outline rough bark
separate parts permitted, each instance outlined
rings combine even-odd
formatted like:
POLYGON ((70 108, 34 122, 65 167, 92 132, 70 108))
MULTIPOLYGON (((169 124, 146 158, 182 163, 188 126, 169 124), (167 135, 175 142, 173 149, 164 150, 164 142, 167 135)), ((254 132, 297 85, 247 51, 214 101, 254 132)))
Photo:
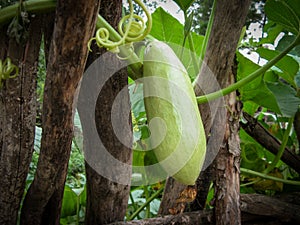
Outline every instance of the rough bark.
MULTIPOLYGON (((97 73, 100 80, 106 77, 109 77, 96 99, 97 99, 95 113, 97 130, 103 146, 94 145, 88 132, 90 127, 83 126, 84 140, 84 151, 93 157, 90 159, 86 158, 87 192, 86 225, 90 225, 103 224, 123 220, 126 212, 130 188, 131 169, 127 170, 119 171, 116 165, 112 162, 106 161, 106 163, 100 160, 102 164, 99 169, 94 167, 92 161, 97 161, 97 154, 100 158, 104 156, 99 156, 99 151, 106 151, 118 161, 126 164, 131 168, 132 154, 131 148, 132 142, 131 119, 129 99, 128 91, 123 92, 121 99, 121 103, 117 103, 118 110, 111 111, 116 97, 127 84, 128 79, 126 69, 122 69, 114 72, 115 68, 119 68, 124 67, 114 54, 107 54, 104 49, 99 50, 97 46, 90 55, 88 65, 100 55, 101 61, 101 71, 97 73), (119 128, 117 137, 112 125, 112 113, 114 118, 117 118, 119 128), (113 181, 110 176, 115 178, 120 176, 120 182, 113 181), (108 177, 103 174, 110 174, 108 177), (124 144, 121 143, 120 136, 124 144), (120 173, 117 175, 112 175, 116 173, 120 173)), ((117 0, 101 0, 100 13, 115 29, 122 15, 122 2, 117 0)), ((86 109, 86 107, 82 107, 79 112, 86 109)), ((94 81, 100 84, 102 81, 94 81)))
MULTIPOLYGON (((279 196, 273 197, 257 194, 241 194, 241 200, 242 222, 243 225, 290 225, 299 224, 300 217, 298 212, 300 207, 299 202, 299 193, 293 193, 283 196, 279 196)), ((151 225, 178 224, 193 225, 197 224, 206 225, 219 224, 214 221, 213 212, 212 210, 200 210, 202 211, 188 212, 176 215, 169 215, 161 217, 154 218, 141 220, 136 220, 125 222, 116 222, 108 225, 151 225)))
MULTIPOLYGON (((277 221, 281 221, 281 223, 286 222, 297 224, 300 224, 300 217, 299 213, 300 207, 299 205, 280 200, 276 198, 258 194, 242 194, 241 197, 241 210, 247 213, 248 217, 250 214, 258 216, 262 216, 270 218, 276 218, 277 221)), ((250 218, 248 218, 248 222, 250 222, 250 218)), ((246 218, 243 220, 246 221, 246 218)), ((256 220, 257 223, 257 217, 256 220)))
MULTIPOLYGON (((215 91, 228 85, 234 81, 232 68, 234 64, 234 57, 237 45, 240 35, 249 7, 250 1, 231 0, 229 1, 218 1, 213 26, 208 44, 204 62, 197 80, 195 90, 195 94, 206 94, 215 91), (215 86, 215 80, 220 84, 215 86), (213 78, 207 75, 212 74, 213 78)), ((220 102, 215 101, 208 105, 199 106, 206 132, 213 134, 212 132, 220 132, 224 127, 223 123, 214 122, 216 113, 221 113, 214 110, 220 107, 220 102)), ((201 191, 192 206, 193 209, 198 209, 204 206, 206 198, 209 184, 213 177, 212 175, 213 171, 210 171, 211 167, 206 171, 202 172, 197 182, 197 190, 201 191)), ((161 214, 168 214, 168 209, 173 207, 179 194, 177 185, 170 186, 168 181, 164 191, 167 193, 172 193, 162 199, 162 204, 167 209, 160 209, 161 214)), ((230 153, 231 149, 226 148, 223 152, 225 154, 219 154, 220 160, 229 160, 227 165, 230 167, 229 171, 221 171, 225 173, 233 172, 231 178, 238 179, 238 175, 235 166, 238 166, 238 155, 236 152, 230 153), (225 157, 230 155, 231 159, 225 157)), ((219 190, 220 198, 216 199, 221 203, 216 207, 221 209, 217 212, 223 214, 221 205, 225 203, 223 196, 230 195, 229 191, 238 193, 238 180, 234 180, 231 185, 237 185, 233 189, 219 190)), ((232 212, 238 213, 239 204, 238 200, 229 202, 233 206, 224 206, 224 209, 231 207, 236 208, 232 212)), ((214 139, 210 138, 211 142, 207 144, 207 149, 216 150, 221 146, 210 147, 216 144, 214 139)), ((230 219, 225 219, 217 222, 218 224, 229 223, 230 219)), ((208 160, 213 155, 208 150, 206 160, 208 160)), ((233 134, 231 138, 235 139, 237 134, 233 134)), ((232 132, 236 132, 236 128, 233 130, 226 130, 232 132)), ((234 109, 233 102, 229 104, 234 109)), ((229 98, 234 100, 234 95, 229 98)), ((227 138, 231 135, 227 133, 227 138)), ((228 143, 223 143, 228 147, 228 143)), ((219 170, 218 175, 222 175, 219 170)), ((240 218, 237 214, 235 217, 240 218)), ((228 123, 227 128, 230 128, 228 123)), ((237 126, 232 124, 233 127, 237 126)), ((219 138, 217 135, 215 138, 219 138)))
POLYGON ((21 216, 21 224, 59 224, 60 212, 65 181, 73 134, 73 128, 74 100, 79 83, 83 73, 88 51, 87 47, 87 43, 93 34, 99 5, 97 0, 59 0, 57 4, 55 24, 49 55, 43 105, 43 119, 42 124, 43 132, 42 136, 40 154, 35 177, 26 195, 23 206, 21 216))
MULTIPOLYGON (((246 123, 240 122, 241 127, 252 137, 265 148, 272 153, 276 155, 278 152, 281 145, 280 141, 275 137, 259 123, 256 119, 252 117, 248 114, 244 112, 243 113, 243 118, 248 122, 246 123)), ((286 147, 284 152, 281 158, 281 160, 291 167, 300 174, 300 156, 296 154, 286 147)))
POLYGON ((22 44, 17 44, 15 40, 6 36, 7 31, 7 27, 2 28, 0 38, 0 59, 4 59, 9 56, 20 69, 19 76, 13 79, 8 79, 0 91, 0 174, 1 178, 0 193, 0 224, 15 225, 18 217, 18 212, 25 188, 26 180, 33 151, 36 113, 36 88, 37 62, 39 53, 41 37, 41 15, 34 18, 30 18, 29 35, 27 41, 22 44))
POLYGON ((227 107, 229 108, 227 117, 229 122, 226 125, 226 130, 224 140, 224 145, 220 149, 215 162, 215 177, 216 179, 214 183, 215 191, 215 217, 217 224, 241 224, 240 205, 240 181, 239 177, 240 157, 240 149, 239 132, 238 134, 239 126, 239 121, 241 109, 239 108, 239 104, 235 101, 236 97, 235 93, 231 93, 229 97, 226 98, 227 107))
POLYGON ((176 205, 176 200, 179 196, 179 195, 187 186, 183 184, 182 184, 171 177, 169 177, 166 182, 163 195, 160 206, 159 210, 158 215, 162 216, 170 214, 170 209, 175 207, 176 205))
MULTIPOLYGON (((239 104, 236 100, 236 93, 233 91, 230 95, 225 97, 225 103, 227 110, 227 120, 223 145, 221 147, 215 161, 215 180, 214 184, 215 190, 215 218, 217 224, 241 224, 240 201, 240 182, 239 177, 240 155, 240 144, 238 131, 239 129, 239 118, 241 110, 239 104)), ((219 68, 215 73, 221 87, 228 86, 235 82, 236 68, 234 59, 236 47, 240 36, 241 30, 244 24, 251 1, 230 0, 232 1, 218 1, 216 8, 216 13, 209 42, 213 47, 208 49, 206 57, 209 57, 207 63, 216 61, 219 68), (216 52, 221 54, 216 56, 216 52)))
POLYGON ((207 225, 211 225, 215 224, 213 221, 213 215, 212 211, 197 211, 193 212, 189 212, 181 214, 173 215, 168 215, 161 217, 154 218, 142 220, 137 220, 126 222, 119 222, 108 224, 111 225, 163 225, 167 224, 178 225, 207 225))

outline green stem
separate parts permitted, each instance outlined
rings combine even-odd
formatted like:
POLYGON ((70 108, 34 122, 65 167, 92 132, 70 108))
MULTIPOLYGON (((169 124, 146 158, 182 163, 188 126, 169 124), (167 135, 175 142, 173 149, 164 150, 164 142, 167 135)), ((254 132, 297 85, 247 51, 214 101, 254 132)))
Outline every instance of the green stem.
POLYGON ((192 61, 194 68, 196 76, 197 76, 197 75, 199 71, 199 67, 200 69, 198 62, 197 63, 196 53, 193 40, 192 38, 192 34, 190 32, 188 35, 188 39, 190 47, 191 52, 189 53, 191 53, 192 61))
MULTIPOLYGON (((144 190, 146 201, 147 201, 149 197, 149 193, 148 186, 144 186, 144 190)), ((147 204, 146 209, 146 214, 145 218, 150 218, 150 204, 147 204)))
MULTIPOLYGON (((52 11, 56 8, 56 0, 30 0, 23 3, 24 7, 28 12, 35 13, 42 13, 52 11)), ((122 47, 120 50, 122 55, 129 56, 127 60, 129 65, 133 72, 133 76, 131 78, 135 80, 142 77, 142 65, 141 61, 131 48, 122 47)), ((0 9, 0 27, 5 24, 9 22, 13 17, 15 17, 20 4, 18 3, 13 4, 13 5, 0 9)), ((109 23, 107 23, 105 19, 98 14, 98 19, 96 24, 97 28, 104 27, 108 29, 110 33, 112 41, 117 41, 121 40, 121 37, 109 23)), ((148 16, 150 15, 148 12, 148 16)))
POLYGON ((240 187, 243 187, 255 184, 256 183, 262 179, 260 178, 256 179, 255 180, 244 184, 240 184, 240 187))
MULTIPOLYGON (((28 11, 34 13, 38 13, 52 11, 56 8, 56 1, 52 0, 29 0, 31 1, 27 1, 23 2, 24 8, 28 11)), ((0 27, 5 24, 9 22, 12 18, 16 16, 16 12, 18 11, 20 4, 21 3, 15 3, 15 4, 8 6, 0 10, 0 27)))
MULTIPOLYGON (((195 74, 196 77, 199 71, 199 67, 196 56, 196 53, 193 40, 192 37, 192 35, 190 29, 187 33, 188 43, 189 41, 190 51, 191 49, 190 53, 192 60, 193 65, 195 74)), ((188 22, 188 16, 186 11, 184 11, 184 17, 186 22, 188 22)), ((185 38, 186 40, 186 35, 185 38)), ((183 47, 184 49, 184 46, 183 47)))
MULTIPOLYGON (((199 66, 197 60, 195 47, 194 42, 192 36, 191 30, 187 30, 187 31, 184 32, 184 37, 181 51, 180 58, 181 60, 183 56, 183 53, 186 40, 186 38, 188 39, 190 47, 190 53, 192 60, 193 65, 195 74, 196 77, 199 71, 199 66)), ((191 28, 186 24, 190 22, 187 13, 187 11, 182 12, 184 13, 185 27, 189 27, 189 28, 190 29, 191 28)))
POLYGON ((200 60, 199 67, 201 70, 202 62, 203 62, 207 47, 209 38, 210 36, 213 24, 214 17, 216 9, 217 1, 218 0, 214 0, 212 8, 210 17, 209 18, 208 25, 205 34, 200 55, 200 60))
POLYGON ((136 204, 133 197, 131 191, 129 196, 132 203, 132 205, 134 209, 135 212, 137 209, 136 204))
MULTIPOLYGON (((132 48, 121 47, 120 50, 121 54, 124 55, 129 56, 127 59, 127 61, 129 65, 133 72, 133 76, 131 77, 134 81, 135 80, 142 77, 142 63, 138 56, 136 55, 132 49, 132 48)), ((121 38, 121 37, 117 31, 100 15, 98 15, 98 19, 96 25, 97 29, 104 27, 109 31, 111 40, 116 42, 122 39, 121 38)))
POLYGON ((198 96, 197 99, 198 104, 206 103, 213 100, 226 95, 236 90, 252 81, 264 73, 270 68, 274 65, 280 60, 298 44, 300 37, 300 36, 298 36, 291 45, 290 45, 283 51, 278 55, 271 60, 266 64, 259 69, 255 71, 248 76, 225 88, 216 92, 211 93, 203 96, 198 96))
POLYGON ((277 154, 269 167, 268 166, 264 172, 266 175, 274 169, 281 158, 285 150, 285 148, 287 144, 289 137, 293 124, 294 117, 290 117, 288 122, 288 126, 284 133, 281 145, 280 146, 279 150, 277 154))
POLYGON ((138 208, 139 209, 135 211, 128 219, 129 220, 133 220, 147 205, 156 198, 158 197, 158 195, 162 193, 163 189, 163 187, 161 188, 156 192, 148 199, 147 200, 143 205, 138 208))
POLYGON ((240 168, 240 171, 243 173, 245 173, 260 177, 264 179, 272 180, 277 182, 281 182, 287 184, 300 186, 300 181, 286 180, 281 178, 270 176, 266 174, 258 172, 243 168, 240 168))

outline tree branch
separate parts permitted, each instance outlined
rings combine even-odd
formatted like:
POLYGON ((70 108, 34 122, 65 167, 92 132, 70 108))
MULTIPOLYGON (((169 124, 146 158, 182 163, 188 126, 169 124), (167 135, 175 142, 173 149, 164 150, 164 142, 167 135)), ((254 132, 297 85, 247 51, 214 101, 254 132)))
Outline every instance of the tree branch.
MULTIPOLYGON (((269 151, 274 154, 277 154, 281 144, 279 140, 275 137, 268 131, 254 118, 245 112, 243 112, 243 116, 247 123, 240 122, 241 127, 253 138, 260 144, 269 151)), ((287 148, 285 148, 285 150, 281 158, 281 160, 291 167, 300 174, 300 157, 287 148)))
MULTIPOLYGON (((300 210, 299 199, 300 193, 294 193, 284 196, 272 197, 259 194, 242 194, 241 197, 242 225, 250 225, 256 224, 263 225, 270 224, 274 225, 281 224, 299 224, 300 220, 300 216, 299 211, 300 210), (296 196, 297 201, 293 200, 296 196)), ((213 220, 213 210, 203 210, 179 214, 177 215, 169 215, 161 217, 154 218, 141 220, 135 220, 127 222, 116 222, 108 225, 161 225, 165 224, 182 225, 191 225, 196 224, 207 225, 216 224, 213 220)))

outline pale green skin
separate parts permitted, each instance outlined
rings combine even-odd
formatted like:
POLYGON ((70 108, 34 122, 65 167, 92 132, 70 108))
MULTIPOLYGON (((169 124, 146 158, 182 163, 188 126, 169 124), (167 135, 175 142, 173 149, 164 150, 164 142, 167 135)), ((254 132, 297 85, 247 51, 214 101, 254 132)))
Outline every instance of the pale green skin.
POLYGON ((144 99, 148 122, 151 134, 151 145, 158 160, 166 172, 176 180, 187 185, 194 185, 197 178, 200 172, 205 158, 206 148, 206 138, 201 118, 192 85, 185 68, 172 50, 167 44, 157 41, 153 41, 146 47, 144 56, 143 69, 144 79, 143 83, 145 100, 144 99), (146 97, 149 96, 159 96, 162 98, 154 97, 146 97), (157 121, 156 117, 162 119, 157 121))

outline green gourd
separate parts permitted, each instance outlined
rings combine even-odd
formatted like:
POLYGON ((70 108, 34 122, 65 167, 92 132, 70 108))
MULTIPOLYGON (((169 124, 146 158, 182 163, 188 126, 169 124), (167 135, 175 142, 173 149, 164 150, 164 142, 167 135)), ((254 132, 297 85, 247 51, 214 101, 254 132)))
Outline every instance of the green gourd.
POLYGON ((165 43, 158 41, 152 41, 146 47, 143 62, 143 82, 144 100, 148 123, 151 134, 150 141, 151 146, 159 162, 168 175, 180 182, 187 185, 194 185, 197 178, 200 172, 205 158, 206 148, 206 138, 194 91, 186 70, 171 48, 165 43))

